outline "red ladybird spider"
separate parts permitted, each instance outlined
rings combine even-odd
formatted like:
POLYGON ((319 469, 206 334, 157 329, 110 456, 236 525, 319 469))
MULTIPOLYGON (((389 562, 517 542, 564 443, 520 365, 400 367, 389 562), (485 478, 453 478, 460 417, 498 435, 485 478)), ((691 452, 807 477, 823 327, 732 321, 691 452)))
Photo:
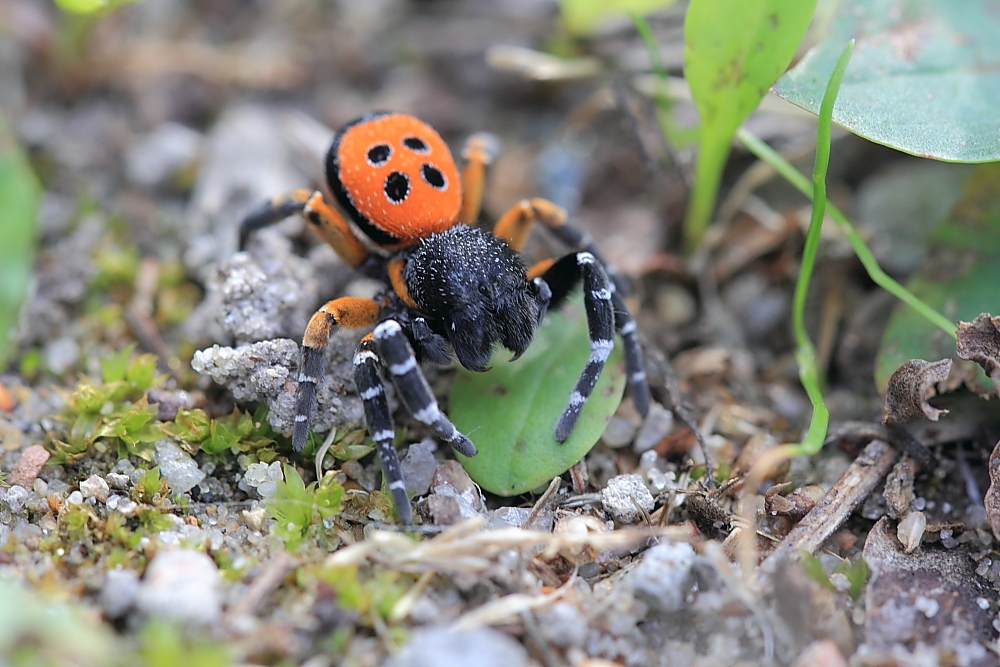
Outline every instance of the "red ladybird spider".
POLYGON ((383 369, 409 413, 462 454, 475 456, 476 448, 440 410, 418 362, 450 363, 453 355, 466 369, 484 371, 497 344, 511 351, 515 360, 526 350, 549 308, 559 308, 579 282, 583 284, 591 353, 554 431, 557 442, 566 441, 611 352, 615 330, 623 337, 629 386, 636 406, 642 416, 648 412, 650 397, 636 325, 622 298, 624 285, 606 264, 589 236, 566 223, 566 211, 544 198, 522 201, 499 219, 492 234, 473 226, 480 213, 485 167, 491 159, 486 139, 477 135, 468 140, 462 154, 467 161, 461 177, 447 145, 432 127, 409 115, 375 111, 349 123, 337 132, 326 158, 326 173, 331 192, 375 250, 370 251, 339 212, 327 204, 319 191, 298 190, 270 201, 244 219, 240 231, 241 249, 251 232, 299 212, 348 265, 388 283, 388 289, 373 299, 342 297, 329 301, 312 316, 304 333, 292 444, 300 452, 306 443, 326 346, 333 327, 375 328, 361 339, 354 357, 354 379, 363 402, 368 430, 374 440, 399 517, 407 525, 413 517, 394 444, 394 427, 379 369, 383 369), (526 268, 519 254, 536 219, 574 251, 559 259, 548 259, 526 268))

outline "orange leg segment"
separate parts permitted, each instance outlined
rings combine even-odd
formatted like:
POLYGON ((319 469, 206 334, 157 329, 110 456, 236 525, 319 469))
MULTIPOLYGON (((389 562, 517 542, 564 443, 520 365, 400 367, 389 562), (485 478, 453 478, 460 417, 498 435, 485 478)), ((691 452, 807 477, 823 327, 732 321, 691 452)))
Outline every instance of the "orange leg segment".
POLYGON ((549 229, 554 230, 565 227, 567 218, 565 209, 548 200, 540 198, 533 198, 529 200, 523 200, 506 212, 498 221, 494 229, 494 235, 506 241, 516 251, 520 252, 527 240, 532 223, 536 220, 540 222, 549 229))
POLYGON ((463 200, 458 219, 460 223, 475 224, 480 214, 485 182, 485 168, 492 160, 495 149, 495 140, 488 134, 477 134, 468 138, 462 152, 462 157, 467 161, 462 174, 463 200))
POLYGON ((322 194, 318 191, 300 189, 270 200, 257 210, 252 212, 242 221, 240 229, 240 249, 244 248, 251 232, 279 221, 295 213, 301 214, 324 241, 329 244, 346 263, 353 267, 360 265, 368 256, 368 251, 355 235, 342 215, 324 201, 322 194))
POLYGON ((374 300, 354 297, 342 297, 328 302, 314 314, 307 325, 303 339, 303 349, 296 394, 296 413, 294 423, 292 444, 295 451, 302 451, 307 441, 311 416, 315 407, 317 387, 323 375, 324 367, 324 352, 334 326, 353 328, 360 328, 373 325, 378 319, 380 307, 374 300))

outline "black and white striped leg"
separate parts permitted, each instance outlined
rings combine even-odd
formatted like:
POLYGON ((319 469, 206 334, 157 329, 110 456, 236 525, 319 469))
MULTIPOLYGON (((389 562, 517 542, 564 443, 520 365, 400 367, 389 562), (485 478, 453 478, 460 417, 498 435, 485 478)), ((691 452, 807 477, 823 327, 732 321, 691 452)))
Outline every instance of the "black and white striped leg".
POLYGON ((310 420, 315 408, 317 387, 323 369, 325 357, 325 347, 318 347, 304 346, 303 350, 298 379, 298 386, 296 394, 296 404, 292 440, 293 449, 297 452, 302 452, 307 442, 310 429, 310 420))
POLYGON ((559 226, 550 228, 554 236, 569 247, 577 249, 592 254, 602 266, 609 279, 615 287, 615 291, 625 297, 629 296, 629 288, 615 267, 604 258, 594 243, 592 236, 569 224, 559 226))
POLYGON ((558 303, 564 299, 566 293, 582 280, 584 291, 584 298, 591 348, 591 353, 586 366, 581 374, 556 427, 555 437, 558 442, 564 442, 571 434, 585 402, 592 392, 614 345, 615 313, 612 303, 613 287, 602 266, 592 253, 583 251, 569 254, 558 261, 541 277, 552 286, 553 296, 552 301, 558 303))
POLYGON ((412 522, 412 511, 394 442, 395 430, 383 383, 378 371, 379 359, 373 339, 370 335, 363 338, 354 356, 354 378, 357 389, 363 401, 368 431, 376 446, 383 469, 387 487, 391 495, 401 522, 408 525, 412 522))
POLYGON ((613 295, 613 304, 615 311, 615 323, 616 329, 623 339, 627 380, 634 405, 640 416, 647 416, 651 400, 651 396, 644 365, 644 357, 637 333, 637 324, 617 291, 613 295))
POLYGON ((418 421, 431 427, 435 434, 465 456, 474 456, 477 452, 471 441, 465 436, 461 434, 441 410, 417 362, 412 348, 399 323, 393 320, 388 320, 375 327, 374 334, 375 344, 379 354, 389 372, 391 380, 400 398, 409 411, 418 421))

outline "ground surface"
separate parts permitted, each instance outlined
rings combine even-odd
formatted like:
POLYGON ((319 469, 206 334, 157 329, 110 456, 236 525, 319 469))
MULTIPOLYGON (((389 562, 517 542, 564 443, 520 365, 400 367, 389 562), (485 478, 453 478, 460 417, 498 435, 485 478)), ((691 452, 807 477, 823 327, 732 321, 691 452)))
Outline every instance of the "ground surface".
MULTIPOLYGON (((333 3, 141 2, 99 19, 71 19, 45 3, 0 2, 0 101, 43 184, 36 274, 8 369, 1 373, 0 466, 7 475, 0 497, 0 664, 121 664, 519 665, 996 664, 999 565, 983 499, 997 427, 990 403, 957 393, 947 397, 951 420, 901 438, 880 430, 882 403, 871 379, 875 353, 892 301, 872 287, 839 238, 826 238, 809 320, 824 369, 837 436, 819 456, 794 460, 766 480, 746 478, 761 453, 799 437, 810 413, 790 348, 789 312, 807 205, 774 178, 743 177, 753 162, 736 153, 727 174, 723 221, 700 261, 686 263, 675 252, 691 166, 691 150, 662 147, 650 102, 633 85, 649 62, 631 24, 613 21, 587 41, 573 42, 558 28, 556 4, 385 0, 333 3), (300 338, 307 319, 325 298, 371 294, 379 287, 353 274, 294 219, 259 234, 237 255, 237 223, 252 206, 292 188, 321 186, 323 154, 334 128, 374 108, 412 112, 435 126, 456 150, 471 132, 490 130, 504 146, 488 177, 484 225, 525 196, 543 195, 565 206, 631 280, 657 406, 644 424, 627 398, 588 457, 554 485, 511 499, 482 494, 448 452, 398 410, 404 469, 420 523, 412 536, 398 531, 349 374, 356 332, 333 337, 315 428, 334 434, 318 480, 314 457, 322 437, 297 457, 288 444, 300 338), (604 66, 593 76, 561 82, 531 81, 523 54, 510 46, 598 56, 604 66), (673 383, 704 443, 670 407, 673 383), (706 455, 717 484, 705 484, 706 455), (65 603, 80 614, 52 614, 65 603)), ((894 181, 960 182, 962 175, 842 136, 835 143, 830 188, 834 200, 861 221, 880 259, 902 278, 919 264, 921 250, 880 218, 894 181)), ((755 131, 810 164, 811 120, 778 114, 753 117, 755 131)), ((682 9, 653 20, 667 68, 680 72, 682 9)), ((437 396, 445 397, 455 371, 427 369, 437 396)), ((527 251, 541 256, 556 246, 539 234, 527 251)))

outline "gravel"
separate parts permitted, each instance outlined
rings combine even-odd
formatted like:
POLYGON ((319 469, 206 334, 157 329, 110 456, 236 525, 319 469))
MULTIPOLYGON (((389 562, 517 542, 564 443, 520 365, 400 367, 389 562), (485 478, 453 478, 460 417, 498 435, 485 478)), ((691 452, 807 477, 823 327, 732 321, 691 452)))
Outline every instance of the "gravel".
POLYGON ((665 542, 648 550, 637 567, 629 573, 628 580, 636 597, 644 601, 653 609, 662 613, 671 613, 679 611, 684 607, 691 570, 696 558, 695 550, 687 542, 665 542))
POLYGON ((203 480, 206 475, 190 455, 171 439, 165 438, 157 441, 153 444, 155 461, 159 467, 160 473, 166 480, 171 490, 175 493, 186 493, 203 480))
POLYGON ((489 628, 483 628, 467 631, 455 631, 443 628, 430 628, 414 634, 413 639, 388 662, 389 667, 526 667, 530 664, 527 652, 522 645, 505 633, 489 628))
POLYGON ((212 626, 221 619, 222 603, 220 590, 221 578, 215 562, 203 552, 185 549, 171 549, 158 552, 149 564, 138 591, 136 602, 138 609, 152 617, 161 618, 192 626, 212 626))
POLYGON ((604 508, 616 522, 629 524, 639 522, 643 517, 643 510, 647 513, 653 510, 655 503, 652 495, 645 485, 641 476, 634 474, 627 474, 613 477, 609 480, 607 485, 601 492, 601 498, 604 508))

